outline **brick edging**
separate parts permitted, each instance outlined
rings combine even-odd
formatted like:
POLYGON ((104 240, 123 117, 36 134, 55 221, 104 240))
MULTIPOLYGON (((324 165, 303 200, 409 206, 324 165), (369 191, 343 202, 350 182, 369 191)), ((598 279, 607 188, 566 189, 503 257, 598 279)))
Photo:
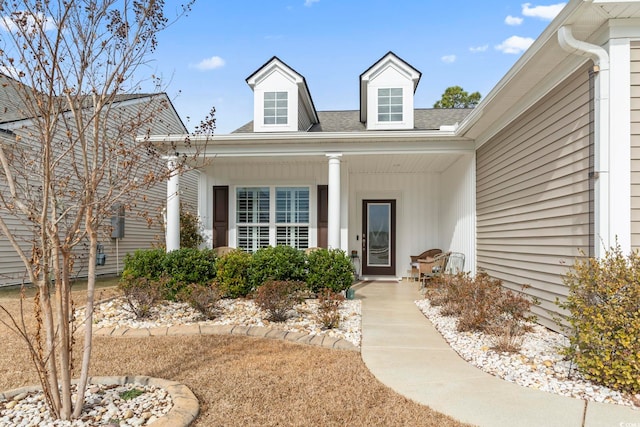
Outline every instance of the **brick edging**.
POLYGON ((302 344, 318 346, 333 349, 360 352, 360 348, 350 342, 340 338, 323 335, 313 335, 297 332, 293 332, 277 329, 257 326, 227 325, 189 324, 191 325, 179 325, 167 327, 143 328, 115 327, 94 328, 93 335, 120 338, 141 338, 151 336, 174 336, 197 335, 238 335, 272 339, 279 339, 302 344))

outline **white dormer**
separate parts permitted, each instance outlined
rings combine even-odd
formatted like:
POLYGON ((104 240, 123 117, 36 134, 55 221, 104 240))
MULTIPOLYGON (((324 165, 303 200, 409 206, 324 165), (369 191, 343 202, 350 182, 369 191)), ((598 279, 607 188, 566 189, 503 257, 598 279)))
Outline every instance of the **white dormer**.
POLYGON ((414 129, 414 94, 421 76, 420 72, 392 52, 389 52, 360 76, 360 121, 366 124, 367 130, 389 130, 414 129))
POLYGON ((266 63, 250 76, 246 80, 254 93, 254 132, 275 132, 306 131, 314 124, 320 122, 304 77, 280 60, 275 56, 266 63))

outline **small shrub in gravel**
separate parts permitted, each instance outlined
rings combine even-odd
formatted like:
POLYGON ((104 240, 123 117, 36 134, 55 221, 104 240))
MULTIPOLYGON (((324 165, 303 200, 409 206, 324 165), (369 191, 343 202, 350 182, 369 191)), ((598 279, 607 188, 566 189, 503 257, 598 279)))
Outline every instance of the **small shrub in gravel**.
POLYGON ((149 317, 151 308, 162 298, 162 293, 168 281, 167 277, 163 276, 158 279, 151 279, 144 277, 132 277, 123 277, 119 282, 118 287, 123 293, 125 302, 124 306, 125 310, 129 311, 135 315, 137 319, 149 317))
POLYGON ((126 254, 124 260, 124 266, 122 276, 124 278, 139 278, 158 279, 163 274, 164 270, 163 264, 166 254, 164 249, 151 249, 147 250, 136 250, 133 254, 129 253, 126 254))
POLYGON ((271 280, 266 282, 255 291, 254 298, 256 305, 263 310, 268 312, 268 319, 275 322, 282 322, 286 320, 289 311, 302 301, 302 294, 307 286, 303 282, 299 281, 277 280, 271 280))
POLYGON ((346 255, 344 251, 337 249, 328 250, 323 248, 313 251, 307 256, 308 270, 306 281, 309 287, 312 292, 318 292, 326 288, 336 292, 344 291, 352 285, 354 279, 353 268, 350 258, 346 255))
POLYGON ((203 284, 208 284, 216 277, 216 259, 215 252, 207 249, 203 250, 188 248, 184 248, 172 251, 166 254, 163 264, 164 268, 164 273, 170 277, 170 281, 166 285, 164 297, 169 300, 175 300, 177 293, 184 287, 192 283, 203 284))
POLYGON ((306 275, 305 256, 303 252, 292 247, 288 246, 271 247, 261 248, 253 254, 248 272, 249 282, 252 289, 257 289, 264 283, 269 280, 284 281, 305 281, 306 275))
POLYGON ((195 284, 191 284, 180 291, 177 298, 182 301, 186 302, 203 315, 206 319, 211 320, 219 316, 222 310, 220 305, 221 294, 215 283, 210 285, 195 284))
POLYGON ((329 289, 323 289, 318 294, 318 300, 319 302, 317 318, 318 322, 326 329, 333 329, 338 327, 340 322, 340 315, 339 310, 345 299, 341 293, 335 292, 329 289))
POLYGON ((568 333, 570 344, 563 352, 574 362, 584 377, 597 383, 618 390, 636 394, 640 393, 640 312, 640 255, 636 250, 627 257, 623 255, 621 248, 617 245, 606 252, 605 256, 600 259, 589 258, 577 259, 573 266, 565 276, 564 282, 569 288, 569 294, 565 303, 557 303, 571 314, 568 319, 571 329, 568 333))
POLYGON ((460 274, 453 276, 443 275, 434 280, 435 288, 430 290, 429 297, 431 303, 442 307, 441 314, 445 316, 454 316, 458 318, 457 327, 459 331, 475 331, 486 332, 494 336, 495 348, 501 351, 518 351, 522 334, 527 331, 529 322, 535 321, 535 316, 530 315, 530 308, 532 304, 538 304, 536 300, 504 288, 501 281, 491 277, 485 272, 480 272, 473 278, 466 274, 460 274))
POLYGON ((235 298, 248 296, 253 291, 248 279, 248 272, 251 261, 251 255, 240 250, 234 250, 217 259, 216 264, 216 280, 220 291, 224 297, 235 298))

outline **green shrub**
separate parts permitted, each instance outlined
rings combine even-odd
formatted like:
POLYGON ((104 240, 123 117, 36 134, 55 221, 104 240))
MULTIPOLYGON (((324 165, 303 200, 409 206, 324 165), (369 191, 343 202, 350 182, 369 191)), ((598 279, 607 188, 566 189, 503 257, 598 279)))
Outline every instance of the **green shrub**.
POLYGON ((132 254, 128 253, 125 255, 124 262, 124 267, 122 277, 157 279, 163 274, 164 270, 164 265, 163 265, 166 254, 164 249, 158 248, 160 249, 137 250, 132 254))
POLYGON ((340 315, 339 310, 345 299, 342 294, 326 288, 319 292, 318 299, 319 304, 317 318, 318 322, 326 329, 333 329, 338 327, 340 322, 340 315))
POLYGON ((285 281, 305 281, 306 277, 305 266, 305 256, 303 252, 294 248, 286 246, 271 247, 261 248, 253 254, 248 273, 249 283, 252 289, 257 289, 268 280, 285 281))
POLYGON ((640 257, 636 251, 625 257, 618 244, 609 250, 602 259, 578 259, 564 278, 564 282, 569 288, 569 294, 566 301, 558 304, 571 313, 568 319, 571 329, 569 336, 570 346, 565 349, 565 354, 573 360, 584 377, 597 383, 615 389, 635 394, 640 392, 640 301, 640 257))
POLYGON ((186 302, 191 305, 194 309, 200 312, 206 319, 211 320, 219 316, 221 312, 221 308, 219 304, 222 295, 216 285, 190 284, 179 291, 177 298, 182 301, 186 302))
POLYGON ((248 271, 252 259, 251 255, 240 250, 234 250, 217 259, 216 264, 216 280, 221 294, 225 297, 235 298, 248 296, 253 291, 248 279, 248 271))
POLYGON ((152 279, 144 277, 125 276, 118 282, 118 287, 123 293, 125 301, 124 308, 134 314, 138 320, 149 317, 151 308, 161 299, 163 289, 168 280, 164 275, 157 279, 152 279))
POLYGON ((299 281, 279 280, 270 280, 263 283, 255 292, 254 296, 255 302, 259 308, 268 312, 268 319, 275 322, 281 322, 286 320, 288 312, 294 308, 294 306, 302 301, 302 293, 306 287, 304 283, 299 281))
POLYGON ((204 240, 201 231, 201 225, 200 220, 197 215, 190 212, 181 206, 180 213, 180 248, 190 248, 197 249, 204 240))
POLYGON ((201 250, 190 248, 183 248, 167 253, 165 257, 163 265, 165 274, 169 276, 170 280, 166 287, 165 294, 165 299, 174 300, 180 289, 192 283, 199 284, 207 284, 213 281, 216 275, 216 269, 215 265, 216 259, 215 252, 207 249, 201 250))
POLYGON ((349 288, 352 284, 354 279, 353 266, 349 258, 342 250, 336 249, 329 250, 325 249, 319 249, 312 252, 308 255, 308 272, 306 281, 311 291, 317 292, 323 289, 329 289, 335 292, 343 291, 349 288))

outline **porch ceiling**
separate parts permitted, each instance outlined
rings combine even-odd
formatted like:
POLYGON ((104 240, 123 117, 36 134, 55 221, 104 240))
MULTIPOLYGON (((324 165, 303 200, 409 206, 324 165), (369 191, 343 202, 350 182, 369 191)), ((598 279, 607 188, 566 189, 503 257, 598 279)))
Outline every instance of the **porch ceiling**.
POLYGON ((456 153, 440 153, 436 154, 416 154, 406 155, 402 154, 390 155, 349 156, 344 157, 349 165, 349 171, 356 173, 410 173, 433 172, 443 172, 459 159, 464 154, 456 153))

